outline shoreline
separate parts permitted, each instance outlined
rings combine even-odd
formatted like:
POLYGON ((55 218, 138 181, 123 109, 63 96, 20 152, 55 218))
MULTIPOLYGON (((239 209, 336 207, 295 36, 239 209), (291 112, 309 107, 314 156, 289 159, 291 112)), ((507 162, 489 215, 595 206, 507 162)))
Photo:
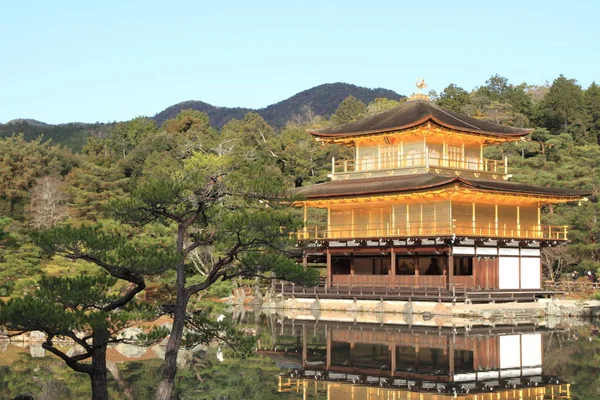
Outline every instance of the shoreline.
POLYGON ((581 318, 600 318, 600 300, 584 300, 540 299, 534 302, 522 303, 515 302, 509 303, 496 303, 472 304, 414 301, 356 300, 346 300, 307 298, 284 298, 278 294, 265 299, 259 307, 264 312, 282 312, 295 318, 347 322, 357 321, 384 324, 411 324, 417 321, 427 324, 428 320, 437 325, 444 325, 447 320, 458 321, 480 320, 489 323, 500 320, 507 321, 522 321, 542 319, 581 318))

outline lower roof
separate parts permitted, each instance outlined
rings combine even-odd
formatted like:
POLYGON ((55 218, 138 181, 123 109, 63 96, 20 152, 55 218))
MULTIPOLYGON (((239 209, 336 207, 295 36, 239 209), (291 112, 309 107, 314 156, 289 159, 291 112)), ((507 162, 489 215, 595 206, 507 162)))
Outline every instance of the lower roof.
POLYGON ((508 194, 536 195, 574 200, 591 195, 591 191, 584 191, 562 188, 543 187, 500 180, 487 180, 442 176, 429 173, 419 174, 373 178, 337 180, 322 183, 296 189, 296 194, 307 199, 321 199, 350 197, 372 195, 386 195, 434 189, 454 184, 458 184, 464 187, 489 191, 504 192, 508 194))

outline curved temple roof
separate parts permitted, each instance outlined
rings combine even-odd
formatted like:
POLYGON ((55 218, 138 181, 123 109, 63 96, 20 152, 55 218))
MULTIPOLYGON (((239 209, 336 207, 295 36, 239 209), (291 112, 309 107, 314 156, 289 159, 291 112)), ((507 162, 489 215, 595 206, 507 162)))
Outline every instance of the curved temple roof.
POLYGON ((295 189, 296 194, 309 199, 317 199, 338 198, 351 196, 380 195, 429 190, 446 186, 457 183, 463 186, 481 190, 498 191, 510 194, 535 195, 554 197, 558 199, 565 199, 576 200, 582 197, 591 195, 591 192, 579 191, 570 189, 542 187, 500 180, 482 180, 443 176, 427 173, 422 174, 376 178, 337 180, 295 189))
POLYGON ((449 129, 478 134, 510 138, 517 138, 527 134, 532 130, 521 128, 515 128, 496 124, 441 108, 430 101, 416 100, 405 102, 400 106, 393 109, 355 122, 317 131, 309 131, 312 135, 325 139, 331 139, 380 133, 408 129, 418 126, 430 121, 449 129))

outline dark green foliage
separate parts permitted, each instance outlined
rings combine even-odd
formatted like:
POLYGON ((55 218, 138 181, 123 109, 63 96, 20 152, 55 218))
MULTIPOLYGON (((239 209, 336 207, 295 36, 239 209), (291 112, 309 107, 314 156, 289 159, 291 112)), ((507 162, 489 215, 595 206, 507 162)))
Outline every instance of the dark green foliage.
POLYGON ((462 88, 452 83, 441 92, 437 101, 440 106, 457 112, 461 112, 465 106, 471 102, 469 98, 469 93, 462 88))
POLYGON ((509 84, 508 79, 498 75, 494 75, 487 80, 485 85, 478 88, 470 93, 454 84, 451 84, 442 91, 437 100, 437 104, 457 112, 488 120, 498 124, 522 127, 528 127, 533 105, 531 97, 526 92, 527 86, 523 84, 516 86, 509 84))
POLYGON ((540 104, 540 108, 542 117, 540 122, 554 134, 565 132, 571 133, 574 138, 581 138, 585 126, 586 118, 584 104, 584 93, 581 87, 576 80, 567 78, 561 75, 553 82, 548 93, 540 104))
POLYGON ((0 238, 0 297, 23 293, 31 290, 41 273, 42 250, 33 243, 28 235, 22 232, 22 227, 17 223, 7 218, 0 218, 0 231, 2 234, 0 238))
POLYGON ((586 110, 589 133, 591 140, 596 140, 596 144, 600 145, 600 88, 594 81, 585 92, 584 97, 584 102, 586 110))
POLYGON ((89 137, 106 137, 112 125, 113 124, 94 123, 96 124, 72 123, 53 125, 45 124, 30 120, 17 120, 4 124, 0 124, 0 138, 10 137, 15 134, 22 133, 26 141, 32 141, 37 139, 43 135, 44 141, 52 141, 52 144, 61 145, 75 152, 80 152, 89 137))
POLYGON ((111 127, 107 141, 108 146, 116 158, 124 158, 145 138, 156 133, 158 129, 154 121, 145 117, 139 117, 127 122, 120 122, 111 127))
POLYGON ((105 208, 109 200, 119 199, 125 195, 127 187, 128 180, 125 175, 123 169, 116 164, 111 164, 107 166, 90 162, 86 160, 77 168, 73 169, 66 179, 68 185, 67 190, 70 196, 70 207, 72 211, 72 216, 80 220, 97 221, 105 216, 105 208))
POLYGON ((331 119, 334 124, 339 125, 354 122, 366 115, 367 109, 365 103, 357 99, 353 96, 348 96, 342 101, 334 114, 333 114, 331 119))
POLYGON ((79 227, 65 226, 57 227, 47 231, 32 234, 35 241, 48 255, 62 254, 70 258, 83 260, 92 262, 105 269, 114 276, 123 279, 120 275, 130 276, 130 274, 153 275, 162 273, 172 268, 179 261, 181 256, 176 252, 168 248, 164 240, 140 231, 134 233, 133 238, 123 235, 127 230, 120 227, 105 227, 101 225, 79 227))
POLYGON ((156 114, 153 118, 160 127, 167 120, 176 118, 183 110, 192 110, 205 113, 210 117, 211 125, 219 129, 232 119, 241 119, 247 113, 253 110, 246 108, 241 108, 217 107, 201 101, 195 101, 192 100, 179 103, 169 107, 162 111, 156 114))

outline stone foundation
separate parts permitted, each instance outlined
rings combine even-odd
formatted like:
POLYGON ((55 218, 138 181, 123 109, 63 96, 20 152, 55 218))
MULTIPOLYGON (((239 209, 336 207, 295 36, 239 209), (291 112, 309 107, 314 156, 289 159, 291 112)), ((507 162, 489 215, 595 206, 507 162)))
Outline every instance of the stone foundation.
POLYGON ((266 311, 270 310, 284 310, 287 317, 298 319, 310 319, 328 321, 372 323, 383 324, 412 324, 437 326, 454 325, 461 320, 473 322, 479 320, 489 323, 499 320, 506 322, 522 323, 531 322, 541 318, 552 317, 556 318, 579 317, 600 317, 600 301, 549 300, 545 299, 536 302, 521 303, 455 304, 450 303, 399 301, 365 300, 351 300, 291 298, 286 299, 280 295, 274 295, 266 298, 261 308, 266 311))

